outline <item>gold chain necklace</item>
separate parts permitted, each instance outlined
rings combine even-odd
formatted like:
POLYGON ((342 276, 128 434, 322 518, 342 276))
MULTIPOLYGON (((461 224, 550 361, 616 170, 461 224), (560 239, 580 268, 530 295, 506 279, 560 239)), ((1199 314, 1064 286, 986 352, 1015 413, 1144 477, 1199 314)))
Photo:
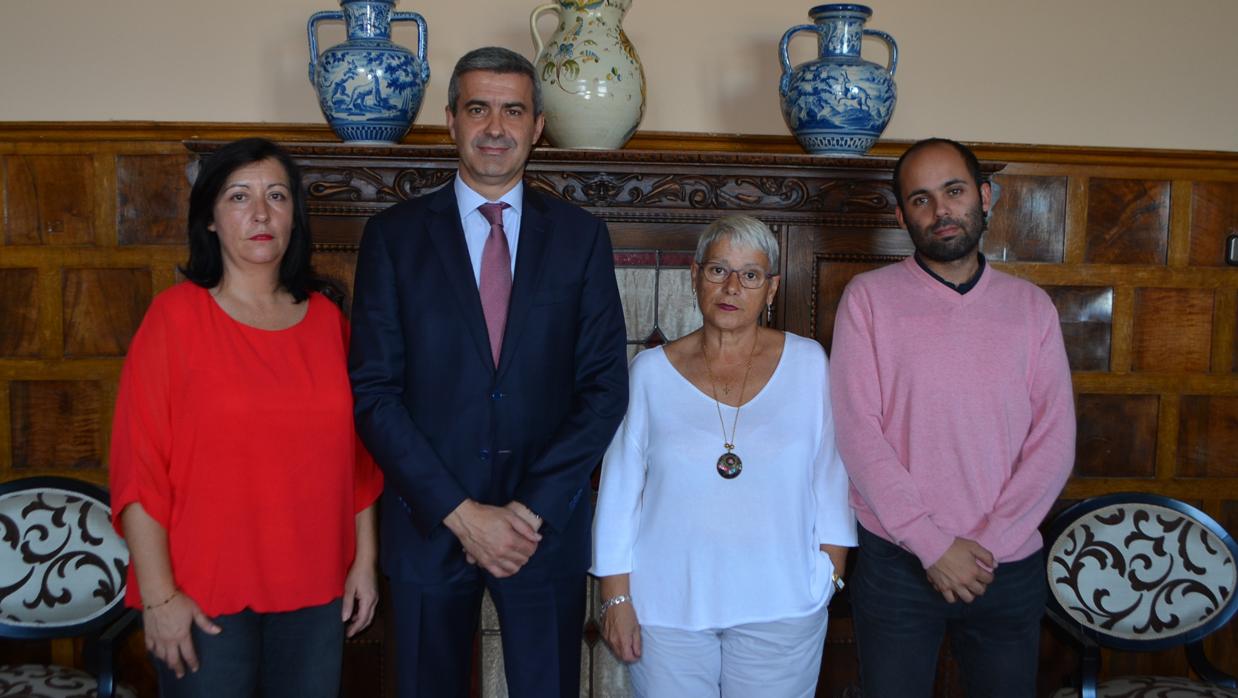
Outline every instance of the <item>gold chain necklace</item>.
POLYGON ((751 369, 759 335, 754 333, 754 340, 748 359, 731 430, 731 434, 728 439, 725 423, 717 393, 716 380, 710 366, 708 357, 705 350, 705 338, 702 330, 700 349, 711 383, 712 393, 720 422, 726 452, 717 459, 716 467, 719 475, 725 479, 732 479, 740 475, 743 466, 742 459, 733 452, 739 414, 743 404, 746 385, 751 369))

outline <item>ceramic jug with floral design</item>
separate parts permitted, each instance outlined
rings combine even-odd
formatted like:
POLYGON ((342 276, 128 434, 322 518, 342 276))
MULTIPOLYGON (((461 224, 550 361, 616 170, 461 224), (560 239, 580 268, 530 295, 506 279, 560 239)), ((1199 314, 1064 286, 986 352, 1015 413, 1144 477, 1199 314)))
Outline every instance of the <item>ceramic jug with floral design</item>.
POLYGON ((545 133, 552 145, 563 148, 614 149, 622 147, 633 135, 644 114, 645 92, 643 70, 637 54, 622 29, 621 22, 633 0, 560 0, 535 8, 530 19, 533 42, 537 52, 535 65, 542 88, 546 118, 545 133), (538 17, 547 12, 555 12, 560 20, 550 39, 543 43, 537 24, 538 17))

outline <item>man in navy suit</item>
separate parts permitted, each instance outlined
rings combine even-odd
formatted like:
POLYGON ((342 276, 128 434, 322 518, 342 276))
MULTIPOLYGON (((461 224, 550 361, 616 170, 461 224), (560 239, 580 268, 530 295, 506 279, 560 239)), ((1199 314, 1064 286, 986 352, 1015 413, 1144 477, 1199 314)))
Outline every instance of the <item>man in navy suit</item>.
POLYGON ((455 182, 421 198, 397 204, 368 221, 357 264, 350 363, 359 433, 387 476, 382 503, 381 560, 391 583, 398 663, 397 680, 400 697, 464 696, 469 688, 471 655, 483 588, 489 590, 500 618, 507 681, 511 696, 577 696, 592 512, 589 479, 627 408, 627 377, 624 324, 606 224, 579 208, 531 190, 522 181, 526 159, 544 124, 539 87, 531 63, 507 49, 486 48, 467 53, 455 67, 448 90, 447 126, 460 155, 455 182))

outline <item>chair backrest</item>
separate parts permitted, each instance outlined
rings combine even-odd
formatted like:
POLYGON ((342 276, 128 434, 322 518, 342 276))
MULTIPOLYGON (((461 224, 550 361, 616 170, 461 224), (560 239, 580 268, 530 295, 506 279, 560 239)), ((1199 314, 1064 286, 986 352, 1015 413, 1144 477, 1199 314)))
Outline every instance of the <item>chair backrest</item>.
POLYGON ((93 634, 124 612, 123 603, 129 554, 124 540, 112 529, 107 491, 92 484, 60 477, 35 477, 0 484, 0 637, 38 638, 93 634))
POLYGON ((1085 500, 1063 511, 1050 527, 1046 560, 1051 610, 1100 644, 1125 649, 1158 650, 1198 640, 1225 624, 1238 608, 1235 602, 1235 588, 1238 581, 1238 545, 1224 529, 1202 511, 1181 501, 1162 496, 1139 493, 1119 493, 1085 500))

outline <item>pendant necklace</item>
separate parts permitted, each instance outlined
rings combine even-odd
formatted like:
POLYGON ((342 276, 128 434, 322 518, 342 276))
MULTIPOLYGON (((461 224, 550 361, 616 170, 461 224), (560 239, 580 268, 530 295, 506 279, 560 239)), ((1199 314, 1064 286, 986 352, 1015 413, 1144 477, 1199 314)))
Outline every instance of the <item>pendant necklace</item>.
POLYGON ((733 420, 730 437, 728 438, 720 403, 717 396, 717 386, 705 349, 705 339, 702 333, 700 347, 703 360, 710 378, 712 392, 720 422, 726 452, 719 457, 716 464, 717 473, 724 479, 733 479, 741 474, 743 466, 742 459, 733 452, 739 413, 742 406, 747 381, 751 370, 757 344, 757 337, 754 333, 754 340, 747 363, 736 410, 733 420))

